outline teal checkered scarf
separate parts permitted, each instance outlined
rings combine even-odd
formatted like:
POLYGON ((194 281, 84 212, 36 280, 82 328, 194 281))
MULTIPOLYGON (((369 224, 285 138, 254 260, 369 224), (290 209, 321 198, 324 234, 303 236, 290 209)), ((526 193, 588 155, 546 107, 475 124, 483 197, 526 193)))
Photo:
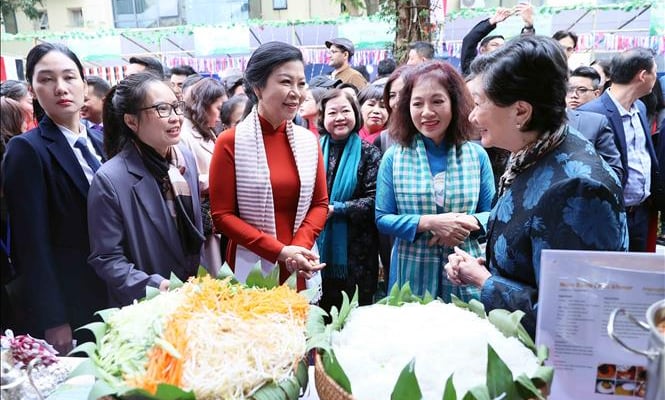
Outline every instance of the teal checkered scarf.
MULTIPOLYGON (((397 274, 396 281, 400 287, 408 281, 414 294, 422 296, 426 291, 449 302, 451 293, 467 301, 473 298, 479 299, 479 290, 471 285, 457 286, 447 280, 443 267, 447 261, 447 256, 453 252, 452 248, 437 246, 431 247, 426 244, 432 236, 428 231, 417 235, 414 242, 399 240, 397 251, 397 274)), ((399 146, 395 149, 393 165, 393 182, 398 213, 421 215, 438 213, 434 194, 433 177, 429 167, 428 158, 423 140, 420 134, 415 137, 410 146, 399 146)), ((443 208, 442 212, 472 213, 476 211, 480 190, 480 160, 477 153, 469 143, 458 145, 451 145, 448 150, 443 208)), ((467 238, 460 247, 475 257, 480 256, 481 251, 477 240, 467 238)))
MULTIPOLYGON (((328 218, 324 229, 316 242, 320 251, 321 261, 327 264, 323 272, 324 276, 336 279, 346 279, 348 272, 347 268, 348 262, 347 252, 348 242, 348 231, 347 220, 344 216, 333 215, 328 218)), ((329 195, 330 205, 336 201, 341 202, 350 200, 357 185, 357 176, 361 155, 361 139, 357 133, 353 131, 348 138, 341 156, 329 195)), ((325 168, 327 174, 331 141, 330 134, 322 135, 320 140, 325 168)))

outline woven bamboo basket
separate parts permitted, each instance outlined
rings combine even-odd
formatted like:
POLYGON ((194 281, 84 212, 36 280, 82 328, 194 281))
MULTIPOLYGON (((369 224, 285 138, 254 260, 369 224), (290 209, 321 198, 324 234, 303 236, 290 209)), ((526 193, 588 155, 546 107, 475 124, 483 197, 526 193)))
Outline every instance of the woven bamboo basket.
POLYGON ((320 400, 357 400, 353 396, 348 393, 332 379, 327 374, 324 369, 320 354, 316 351, 315 358, 315 384, 320 400))

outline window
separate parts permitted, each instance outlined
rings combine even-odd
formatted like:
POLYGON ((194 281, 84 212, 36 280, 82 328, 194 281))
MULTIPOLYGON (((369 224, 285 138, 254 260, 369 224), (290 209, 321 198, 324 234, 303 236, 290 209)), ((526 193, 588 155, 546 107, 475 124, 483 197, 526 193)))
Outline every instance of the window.
POLYGON ((68 11, 69 25, 73 27, 83 27, 84 25, 83 15, 82 10, 81 8, 69 8, 68 11))
POLYGON ((113 3, 115 3, 115 8, 116 14, 134 14, 134 10, 133 1, 131 0, 117 0, 113 3))
POLYGON ((287 1, 288 0, 273 0, 273 9, 276 10, 285 10, 288 8, 287 1))
POLYGON ((41 10, 40 12, 39 10, 39 15, 35 21, 35 29, 38 30, 47 30, 49 29, 49 25, 48 14, 46 10, 41 10))

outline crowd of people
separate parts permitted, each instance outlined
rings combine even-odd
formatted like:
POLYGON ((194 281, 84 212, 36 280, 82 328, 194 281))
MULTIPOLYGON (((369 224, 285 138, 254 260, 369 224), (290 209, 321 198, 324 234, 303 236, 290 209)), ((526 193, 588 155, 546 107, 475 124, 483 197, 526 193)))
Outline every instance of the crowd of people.
POLYGON ((577 43, 573 32, 557 32, 553 38, 535 35, 531 8, 521 5, 483 20, 465 37, 461 71, 435 58, 431 43, 413 42, 404 66, 385 59, 374 82, 351 66, 355 45, 345 37, 325 41, 333 73, 306 81, 304 56, 298 48, 281 42, 264 43, 253 52, 244 72, 230 71, 219 80, 199 75, 189 66, 166 69, 152 57, 131 57, 126 77, 113 87, 94 75, 85 78, 79 57, 62 44, 40 43, 27 54, 26 81, 2 83, 2 326, 45 339, 61 352, 68 352, 76 342, 90 340, 77 328, 95 319, 95 310, 126 305, 145 296, 147 286, 167 291, 171 273, 186 281, 201 266, 215 276, 226 261, 241 282, 258 263, 265 275, 278 268, 281 283, 296 273, 298 289, 317 288, 316 302, 327 311, 358 290, 360 305, 374 303, 380 275, 389 286, 409 284, 415 295, 481 300, 487 311, 497 308, 525 311, 523 325, 534 336, 542 249, 648 251, 653 245, 656 211, 665 211, 663 97, 652 52, 637 47, 618 54, 610 61, 569 70, 567 60, 577 43), (525 21, 521 34, 512 40, 490 35, 496 24, 517 13, 525 21))

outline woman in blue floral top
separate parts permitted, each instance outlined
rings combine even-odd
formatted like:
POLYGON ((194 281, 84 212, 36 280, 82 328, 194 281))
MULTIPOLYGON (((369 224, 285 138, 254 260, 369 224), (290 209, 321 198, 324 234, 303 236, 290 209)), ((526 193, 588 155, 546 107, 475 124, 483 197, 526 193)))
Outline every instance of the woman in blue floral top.
POLYGON ((489 217, 486 259, 476 258, 459 249, 450 256, 445 269, 451 282, 471 284, 481 289, 481 300, 487 311, 498 308, 525 311, 522 323, 531 335, 535 336, 541 250, 546 249, 565 249, 626 251, 628 247, 626 217, 622 203, 622 187, 611 168, 596 153, 593 146, 577 131, 567 126, 565 119, 565 102, 567 74, 566 58, 558 44, 549 38, 529 36, 513 40, 500 49, 475 60, 471 67, 473 75, 469 85, 476 106, 468 118, 480 129, 482 146, 493 146, 511 151, 511 157, 498 189, 499 198, 489 217))

